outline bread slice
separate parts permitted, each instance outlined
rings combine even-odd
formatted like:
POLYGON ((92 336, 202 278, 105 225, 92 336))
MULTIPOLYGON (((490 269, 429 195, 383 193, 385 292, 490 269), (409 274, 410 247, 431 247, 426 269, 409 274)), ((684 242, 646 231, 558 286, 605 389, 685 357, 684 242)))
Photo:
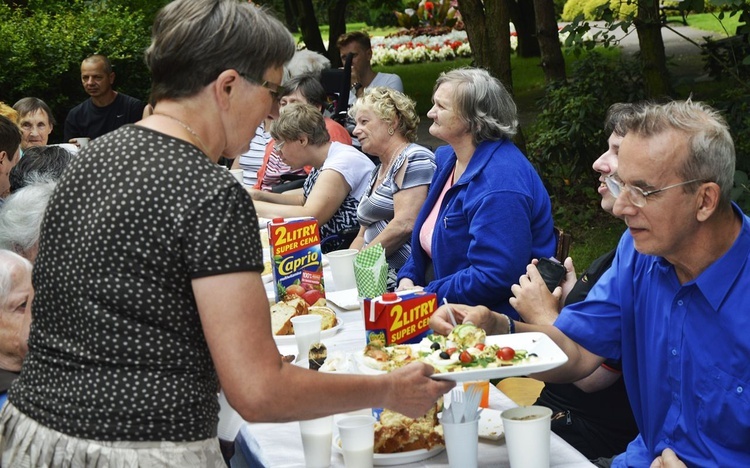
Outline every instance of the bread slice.
POLYGON ((337 322, 336 314, 333 310, 327 307, 319 307, 313 306, 308 309, 310 314, 320 315, 322 318, 321 326, 321 330, 327 330, 334 327, 337 322))
POLYGON ((279 302, 271 306, 272 331, 276 335, 290 335, 294 333, 293 326, 291 322, 291 318, 300 315, 306 315, 308 311, 306 302, 302 298, 295 297, 288 300, 279 302))

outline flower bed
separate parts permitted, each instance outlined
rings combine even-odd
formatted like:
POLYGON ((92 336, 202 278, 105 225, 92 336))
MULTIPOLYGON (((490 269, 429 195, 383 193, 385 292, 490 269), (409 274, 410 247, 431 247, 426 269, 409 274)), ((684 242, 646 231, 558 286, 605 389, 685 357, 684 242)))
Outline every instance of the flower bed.
MULTIPOLYGON (((428 61, 441 61, 450 60, 461 57, 466 58, 471 57, 471 48, 465 31, 454 30, 447 34, 436 36, 421 35, 413 36, 406 34, 384 37, 380 36, 372 37, 371 42, 373 51, 372 66, 416 63, 428 61)), ((515 31, 511 31, 510 45, 513 51, 517 46, 517 36, 515 31)), ((559 35, 563 44, 567 33, 559 35)))

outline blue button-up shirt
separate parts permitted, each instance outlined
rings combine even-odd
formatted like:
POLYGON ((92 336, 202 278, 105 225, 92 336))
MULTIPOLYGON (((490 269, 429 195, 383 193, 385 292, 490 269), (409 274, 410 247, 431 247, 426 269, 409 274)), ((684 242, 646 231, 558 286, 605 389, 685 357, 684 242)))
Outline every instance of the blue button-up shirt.
POLYGON ((612 466, 646 466, 668 446, 689 466, 750 466, 750 219, 735 206, 735 213, 743 218, 740 234, 730 249, 692 281, 680 285, 673 266, 662 258, 640 254, 635 250, 632 237, 627 231, 621 239, 612 267, 595 285, 585 301, 566 307, 554 324, 569 337, 597 355, 622 359, 624 378, 640 434, 614 462, 612 466))

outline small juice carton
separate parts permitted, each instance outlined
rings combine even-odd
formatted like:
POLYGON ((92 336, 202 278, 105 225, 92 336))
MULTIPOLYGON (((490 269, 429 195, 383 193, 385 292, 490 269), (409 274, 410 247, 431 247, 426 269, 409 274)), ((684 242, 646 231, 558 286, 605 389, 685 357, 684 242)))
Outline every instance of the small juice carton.
POLYGON ((325 297, 325 292, 319 229, 317 219, 310 217, 288 219, 276 218, 268 223, 269 245, 276 296, 277 301, 282 300, 287 293, 287 288, 293 285, 300 285, 305 291, 304 299, 309 303, 314 303, 317 298, 325 297), (309 291, 317 291, 318 294, 312 293, 308 295, 309 291))
POLYGON ((429 324, 431 315, 438 307, 436 294, 422 291, 403 291, 396 293, 386 293, 381 296, 364 300, 364 312, 366 336, 366 342, 379 341, 388 345, 408 343, 419 343, 423 338, 432 333, 429 324))

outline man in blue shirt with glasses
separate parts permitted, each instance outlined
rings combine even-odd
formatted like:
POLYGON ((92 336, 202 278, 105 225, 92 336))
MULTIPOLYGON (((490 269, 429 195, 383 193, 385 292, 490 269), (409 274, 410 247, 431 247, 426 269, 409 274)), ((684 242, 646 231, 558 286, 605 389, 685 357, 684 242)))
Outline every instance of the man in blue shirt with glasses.
MULTIPOLYGON (((612 266, 595 285, 585 301, 565 307, 553 327, 536 327, 519 323, 516 331, 543 330, 556 340, 570 358, 565 366, 537 376, 543 380, 560 382, 577 380, 593 372, 606 358, 623 359, 623 374, 640 434, 622 454, 612 460, 612 466, 750 466, 750 365, 750 341, 746 338, 750 320, 750 221, 730 199, 735 167, 734 145, 724 119, 706 104, 684 101, 648 106, 627 122, 627 134, 620 147, 618 172, 607 179, 608 189, 617 197, 613 212, 625 221, 629 229, 622 237, 612 266)), ((520 280, 543 284, 536 269, 529 266, 528 277, 520 280)))

